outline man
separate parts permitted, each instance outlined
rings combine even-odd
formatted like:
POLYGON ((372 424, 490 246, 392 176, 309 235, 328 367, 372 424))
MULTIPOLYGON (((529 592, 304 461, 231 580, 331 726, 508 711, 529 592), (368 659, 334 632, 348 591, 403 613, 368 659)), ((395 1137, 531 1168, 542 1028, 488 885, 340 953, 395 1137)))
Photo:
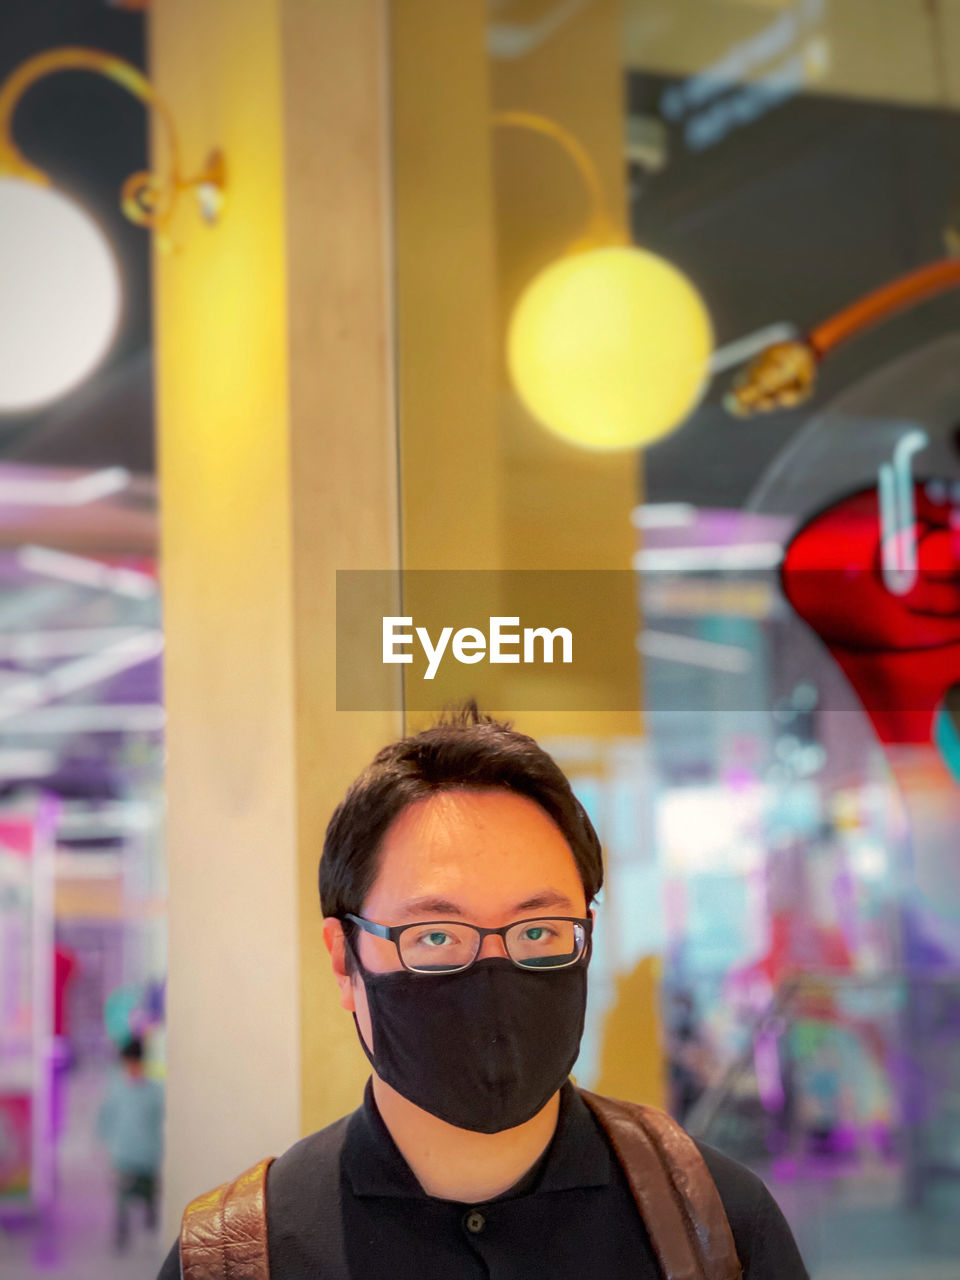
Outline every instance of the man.
MULTIPOLYGON (((671 1270, 658 1262, 664 1234, 655 1210, 642 1216, 638 1208, 647 1188, 633 1188, 618 1147, 569 1078, 583 1031, 594 900, 602 881, 601 850, 595 830, 559 768, 533 740, 479 714, 474 705, 429 730, 386 747, 353 784, 329 823, 319 870, 324 936, 344 1008, 351 1013, 373 1070, 361 1107, 350 1116, 294 1145, 270 1167, 265 1195, 270 1280, 456 1278, 658 1280, 671 1270)), ((719 1193, 745 1280, 807 1280, 789 1228, 763 1184, 752 1173, 706 1146, 696 1152, 719 1193)), ((224 1202, 208 1195, 189 1209, 185 1248, 209 1250, 224 1202)), ((160 1280, 179 1280, 176 1245, 160 1272, 160 1280)), ((220 1264, 200 1261, 195 1275, 222 1275, 220 1264)), ((663 1214, 676 1213, 676 1188, 662 1200, 663 1214)))

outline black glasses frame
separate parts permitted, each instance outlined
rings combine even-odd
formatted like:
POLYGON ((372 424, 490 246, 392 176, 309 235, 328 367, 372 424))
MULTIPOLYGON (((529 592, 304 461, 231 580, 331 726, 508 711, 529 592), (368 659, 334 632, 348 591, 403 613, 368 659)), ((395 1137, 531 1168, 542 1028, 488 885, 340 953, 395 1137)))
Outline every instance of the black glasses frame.
POLYGON ((347 912, 341 919, 349 921, 367 933, 390 941, 394 944, 400 964, 408 972, 427 975, 429 971, 415 969, 406 964, 399 948, 400 936, 409 929, 434 925, 438 926, 446 924, 471 929, 480 936, 476 954, 470 964, 456 969, 440 970, 436 972, 462 972, 476 962, 485 937, 495 935, 502 937, 505 952, 511 963, 526 971, 538 971, 537 966, 523 964, 511 957, 506 945, 506 934, 519 925, 549 920, 568 922, 580 925, 585 931, 584 947, 574 961, 564 966, 554 966, 543 971, 548 972, 560 968, 570 968, 580 963, 589 952, 592 935, 593 921, 589 918, 540 915, 516 921, 498 928, 485 928, 461 921, 447 920, 433 920, 416 922, 395 926, 382 925, 347 912))

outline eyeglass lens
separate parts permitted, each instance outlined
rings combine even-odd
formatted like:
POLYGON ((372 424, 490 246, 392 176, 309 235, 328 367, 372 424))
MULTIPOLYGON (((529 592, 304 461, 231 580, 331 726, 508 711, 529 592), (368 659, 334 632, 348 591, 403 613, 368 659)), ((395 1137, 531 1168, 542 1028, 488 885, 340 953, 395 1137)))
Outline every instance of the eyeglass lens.
MULTIPOLYGON (((447 972, 468 967, 478 955, 481 944, 481 934, 470 925, 447 922, 432 922, 409 927, 399 936, 400 957, 407 968, 420 972, 447 972)), ((547 918, 520 922, 507 931, 504 937, 506 951, 512 961, 524 968, 559 968, 575 963, 585 949, 586 933, 583 926, 573 921, 547 918)))

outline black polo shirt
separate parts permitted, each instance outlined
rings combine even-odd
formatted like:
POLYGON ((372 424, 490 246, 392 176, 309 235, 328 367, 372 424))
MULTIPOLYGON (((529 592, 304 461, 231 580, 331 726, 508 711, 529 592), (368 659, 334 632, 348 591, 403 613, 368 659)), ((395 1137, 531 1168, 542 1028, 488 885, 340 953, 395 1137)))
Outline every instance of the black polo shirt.
MULTIPOLYGON (((465 1280, 662 1280, 659 1268, 627 1182, 603 1130, 569 1081, 562 1089, 557 1129, 544 1155, 519 1183, 492 1201, 473 1203, 446 1201, 426 1195, 400 1153, 379 1114, 369 1081, 362 1105, 348 1120, 340 1158, 340 1181, 345 1261, 325 1254, 324 1207, 318 1196, 323 1142, 319 1133, 299 1141, 274 1163, 267 1178, 268 1234, 271 1280, 409 1280, 443 1277, 465 1280)), ((756 1175, 710 1147, 698 1144, 719 1192, 730 1221, 745 1280, 809 1280, 790 1231, 774 1199, 756 1175)), ((158 1280, 180 1280, 176 1244, 163 1265, 158 1280)))

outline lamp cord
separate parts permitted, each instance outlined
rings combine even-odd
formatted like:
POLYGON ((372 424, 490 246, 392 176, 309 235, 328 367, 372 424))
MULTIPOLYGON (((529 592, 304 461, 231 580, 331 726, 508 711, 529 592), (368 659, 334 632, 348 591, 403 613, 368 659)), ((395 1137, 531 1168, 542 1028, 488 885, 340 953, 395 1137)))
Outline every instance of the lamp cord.
POLYGON ((84 70, 102 75, 125 89, 158 115, 167 138, 168 154, 168 173, 165 180, 147 170, 133 174, 122 184, 121 201, 124 214, 139 226, 162 227, 169 217, 180 192, 205 178, 184 180, 180 171, 179 150, 171 113, 144 74, 130 62, 99 50, 77 46, 64 46, 42 52, 26 60, 15 69, 0 86, 0 175, 7 173, 43 185, 49 185, 50 180, 44 172, 27 161, 13 139, 12 124, 15 111, 24 94, 42 77, 59 71, 84 70))
POLYGON ((593 242, 610 243, 622 241, 610 216, 602 182, 594 162, 583 144, 569 131, 551 119, 536 113, 516 110, 506 110, 493 113, 492 122, 496 127, 520 128, 541 134, 558 143, 575 165, 587 189, 591 207, 589 220, 584 238, 593 242))

